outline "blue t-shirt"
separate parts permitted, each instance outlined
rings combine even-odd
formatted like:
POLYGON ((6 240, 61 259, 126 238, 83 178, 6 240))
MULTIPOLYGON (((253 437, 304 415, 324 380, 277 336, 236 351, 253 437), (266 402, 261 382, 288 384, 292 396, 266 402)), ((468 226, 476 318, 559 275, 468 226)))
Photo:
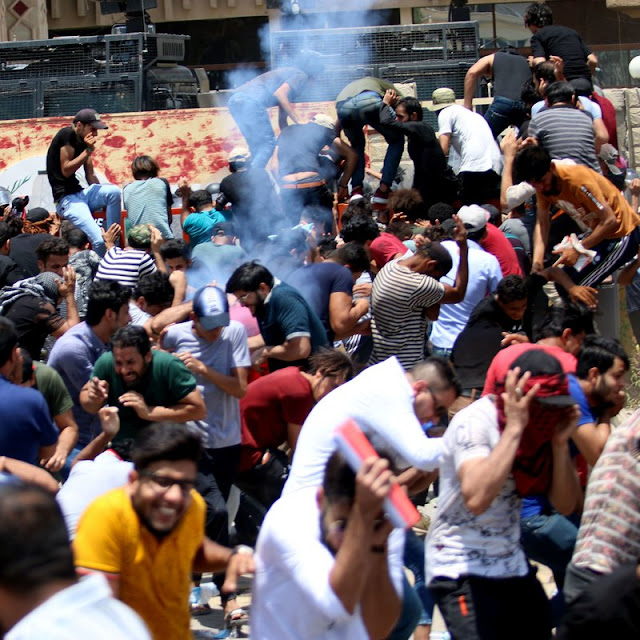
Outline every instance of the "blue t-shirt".
POLYGON ((90 378, 95 363, 98 359, 107 349, 107 345, 102 342, 86 322, 81 322, 70 329, 62 336, 56 340, 47 363, 60 374, 74 404, 72 412, 79 429, 79 435, 77 446, 81 448, 85 446, 101 432, 98 416, 87 412, 82 408, 79 398, 82 388, 90 378))
POLYGON ((12 458, 32 464, 39 464, 39 448, 55 444, 58 440, 59 432, 53 423, 45 399, 39 391, 15 385, 0 375, 0 454, 12 458))
POLYGON ((353 289, 353 277, 350 271, 345 266, 326 261, 319 263, 313 263, 295 270, 288 278, 288 283, 302 294, 309 305, 320 319, 327 333, 329 340, 333 340, 334 333, 331 328, 329 314, 329 304, 331 293, 345 293, 352 297, 353 289))
MULTIPOLYGON (((193 322, 186 322, 170 327, 163 339, 163 347, 175 353, 189 352, 208 367, 223 375, 230 376, 233 369, 251 366, 246 329, 238 322, 232 321, 222 331, 217 340, 210 342, 196 335, 193 330, 193 322)), ((225 392, 204 376, 196 376, 196 383, 204 398, 207 412, 205 419, 194 423, 203 436, 203 443, 206 448, 221 448, 241 444, 239 399, 225 392)))
POLYGON ((216 224, 228 221, 224 214, 213 208, 211 211, 192 213, 185 218, 183 225, 183 231, 189 235, 190 243, 192 248, 202 243, 211 241, 213 229, 216 224))
MULTIPOLYGON (((328 346, 328 339, 322 322, 301 294, 294 288, 283 282, 276 282, 265 302, 264 311, 257 319, 261 333, 266 345, 271 346, 281 345, 286 341, 298 337, 310 337, 312 353, 324 346, 328 346)), ((305 361, 289 362, 270 358, 269 365, 271 371, 288 366, 304 365, 305 361)))

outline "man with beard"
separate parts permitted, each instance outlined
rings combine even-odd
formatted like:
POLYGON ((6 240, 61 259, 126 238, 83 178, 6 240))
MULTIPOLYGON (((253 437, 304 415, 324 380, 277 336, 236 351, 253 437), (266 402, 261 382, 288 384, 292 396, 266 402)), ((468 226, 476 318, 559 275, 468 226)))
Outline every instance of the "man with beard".
POLYGON ((192 373, 178 358, 168 353, 156 350, 151 351, 151 344, 148 335, 143 327, 127 325, 116 332, 112 340, 112 351, 104 353, 96 362, 91 377, 81 390, 80 401, 86 412, 95 413, 106 403, 119 409, 121 426, 117 439, 135 438, 140 430, 152 422, 169 422, 180 423, 203 419, 206 414, 205 404, 192 373))
POLYGON ((200 436, 182 425, 174 424, 153 424, 142 432, 131 454, 134 466, 126 486, 111 491, 96 499, 86 510, 80 521, 74 542, 75 562, 78 573, 101 573, 106 575, 116 596, 140 615, 148 626, 155 640, 181 640, 190 637, 190 617, 187 605, 191 571, 228 571, 225 587, 234 590, 238 575, 253 571, 253 553, 246 547, 233 550, 219 545, 207 538, 204 532, 205 504, 195 490, 197 467, 201 452, 200 436))
POLYGON ((261 334, 249 340, 249 347, 255 350, 252 356, 253 365, 260 366, 267 360, 271 371, 290 366, 300 366, 307 369, 309 356, 321 347, 328 346, 327 335, 321 321, 303 297, 297 290, 276 278, 263 266, 253 260, 238 267, 231 276, 227 284, 226 291, 235 295, 242 306, 247 307, 258 322, 261 334))
POLYGON ((386 459, 368 457, 356 475, 341 455, 335 452, 327 462, 321 487, 312 486, 280 498, 267 514, 258 538, 256 553, 256 576, 252 609, 252 625, 265 638, 300 639, 328 638, 356 640, 387 637, 400 613, 402 588, 402 551, 404 531, 393 528, 382 512, 384 498, 389 494, 394 478, 386 459), (296 606, 281 606, 294 601, 296 606))
POLYGON ((537 201, 537 218, 534 233, 533 260, 532 272, 542 271, 551 220, 551 208, 554 204, 569 214, 588 235, 581 236, 579 245, 556 251, 561 256, 556 264, 563 264, 568 275, 578 284, 584 286, 595 286, 621 266, 634 258, 640 244, 640 218, 627 202, 622 194, 611 182, 595 171, 584 166, 560 164, 552 161, 546 150, 539 146, 528 146, 516 156, 514 169, 519 180, 527 181, 536 189, 537 201), (597 254, 596 258, 580 268, 578 260, 586 255, 578 249, 594 250, 597 254))

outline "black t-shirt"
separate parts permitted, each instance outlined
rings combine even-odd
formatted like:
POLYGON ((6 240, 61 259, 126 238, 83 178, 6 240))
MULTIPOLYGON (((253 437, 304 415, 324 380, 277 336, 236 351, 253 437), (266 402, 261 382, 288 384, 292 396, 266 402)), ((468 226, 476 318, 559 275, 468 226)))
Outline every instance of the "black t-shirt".
POLYGON ((353 292, 353 276, 347 268, 339 264, 326 261, 319 263, 313 263, 298 269, 289 276, 287 282, 301 293, 312 309, 318 315, 327 333, 329 340, 333 341, 334 333, 330 326, 329 310, 329 301, 332 293, 345 293, 351 296, 353 292))
POLYGON ((562 57, 564 64, 564 74, 568 81, 580 77, 591 80, 590 70, 586 62, 588 56, 591 52, 577 32, 567 27, 558 25, 548 25, 538 30, 531 38, 531 47, 533 56, 548 58, 552 55, 562 57))
POLYGON ((42 233, 38 234, 28 234, 24 233, 12 238, 11 241, 9 257, 21 268, 24 273, 24 277, 31 277, 39 274, 38 259, 36 253, 38 247, 45 239, 51 237, 49 234, 42 233))
POLYGON ((0 288, 8 285, 12 285, 21 280, 27 277, 21 268, 9 257, 4 255, 0 255, 0 288))
POLYGON ((65 321, 57 312, 53 305, 46 299, 31 295, 27 295, 19 298, 10 306, 4 315, 14 322, 18 336, 18 344, 27 350, 33 360, 40 360, 42 348, 48 335, 56 331, 65 321))
POLYGON ((525 82, 531 79, 531 70, 527 59, 519 54, 501 52, 494 53, 493 71, 494 89, 494 95, 517 101, 521 100, 522 87, 525 82))
POLYGON ((281 176, 301 172, 320 171, 320 161, 319 154, 323 147, 331 144, 335 138, 335 132, 314 122, 301 125, 291 125, 282 130, 277 140, 279 172, 281 176))
POLYGON ((277 221, 282 219, 280 201, 270 177, 264 168, 250 168, 232 173, 224 178, 220 184, 220 190, 225 197, 232 205, 231 213, 235 228, 242 245, 266 241, 269 235, 275 233, 279 230, 277 221))
POLYGON ((522 329, 521 322, 515 322, 506 314, 502 311, 495 299, 491 296, 480 301, 473 311, 466 326, 460 334, 454 344, 451 359, 455 367, 456 373, 463 390, 478 389, 480 395, 490 363, 501 348, 501 342, 503 338, 503 332, 516 332, 522 329))
POLYGON ((413 186, 420 192, 426 207, 439 202, 453 203, 457 199, 458 191, 458 182, 450 167, 435 134, 434 128, 424 121, 414 121, 402 122, 396 119, 390 107, 383 103, 380 108, 380 123, 402 131, 408 138, 407 150, 415 166, 413 186))
POLYGON ((46 161, 46 166, 48 177, 53 193, 53 198, 55 202, 59 201, 63 196, 76 193, 82 190, 79 182, 74 174, 66 178, 62 172, 60 158, 60 152, 61 148, 67 145, 71 145, 74 151, 73 158, 77 157, 88 147, 83 141, 79 140, 73 128, 71 127, 65 127, 59 131, 54 137, 48 149, 46 161))

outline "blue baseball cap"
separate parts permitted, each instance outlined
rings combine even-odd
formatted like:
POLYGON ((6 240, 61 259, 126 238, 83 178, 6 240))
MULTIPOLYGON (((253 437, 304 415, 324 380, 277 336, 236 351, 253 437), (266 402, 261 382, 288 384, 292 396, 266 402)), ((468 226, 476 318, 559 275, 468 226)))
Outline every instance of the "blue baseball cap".
POLYGON ((199 289, 195 294, 193 300, 193 311, 203 328, 208 331, 215 329, 219 327, 228 326, 230 321, 229 314, 229 307, 226 295, 221 289, 212 285, 208 285, 199 289))

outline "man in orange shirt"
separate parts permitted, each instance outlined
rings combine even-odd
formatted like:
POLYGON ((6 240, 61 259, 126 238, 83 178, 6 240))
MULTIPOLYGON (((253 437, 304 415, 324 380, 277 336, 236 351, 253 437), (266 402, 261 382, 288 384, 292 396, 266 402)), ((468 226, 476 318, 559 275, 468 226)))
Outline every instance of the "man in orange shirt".
POLYGON ((144 428, 131 455, 135 467, 126 486, 106 493, 91 504, 81 518, 74 541, 75 563, 79 574, 100 572, 106 575, 116 596, 140 615, 149 628, 155 640, 183 640, 190 637, 189 591, 191 572, 226 571, 224 590, 234 591, 238 575, 253 571, 253 555, 250 547, 224 548, 204 536, 205 503, 195 490, 197 462, 201 452, 200 438, 183 425, 156 423, 144 428))
POLYGON ((548 153, 541 146, 528 146, 517 155, 515 162, 515 172, 519 180, 527 181, 536 189, 537 203, 537 219, 534 234, 533 263, 532 272, 542 271, 549 231, 551 206, 556 205, 572 217, 585 232, 581 237, 581 248, 595 251, 597 255, 581 269, 579 260, 584 255, 574 246, 555 251, 560 257, 556 263, 564 265, 566 273, 578 284, 584 286, 595 286, 637 254, 640 243, 640 218, 627 202, 622 194, 610 181, 591 169, 583 166, 553 163, 548 153))

